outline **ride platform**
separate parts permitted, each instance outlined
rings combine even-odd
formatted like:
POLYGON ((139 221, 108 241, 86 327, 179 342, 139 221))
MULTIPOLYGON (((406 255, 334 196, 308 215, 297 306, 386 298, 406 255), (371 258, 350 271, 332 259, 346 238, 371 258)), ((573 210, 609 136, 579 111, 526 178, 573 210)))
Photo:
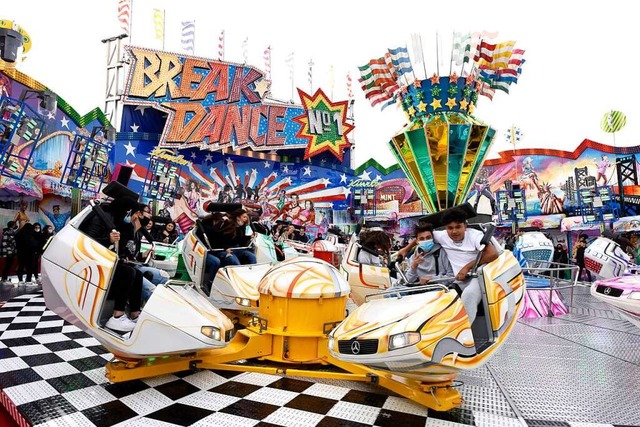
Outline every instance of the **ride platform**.
POLYGON ((15 296, 0 308, 0 401, 20 426, 173 426, 265 426, 269 425, 298 426, 478 426, 496 427, 529 426, 562 426, 583 427, 640 426, 640 392, 637 388, 640 378, 640 329, 621 319, 619 315, 591 297, 586 286, 574 290, 574 305, 566 316, 520 320, 501 350, 484 366, 457 376, 464 401, 460 407, 448 412, 435 412, 370 383, 316 378, 285 377, 261 373, 207 370, 182 372, 148 379, 112 384, 105 377, 104 365, 113 357, 96 340, 47 310, 42 294, 38 292, 15 296))

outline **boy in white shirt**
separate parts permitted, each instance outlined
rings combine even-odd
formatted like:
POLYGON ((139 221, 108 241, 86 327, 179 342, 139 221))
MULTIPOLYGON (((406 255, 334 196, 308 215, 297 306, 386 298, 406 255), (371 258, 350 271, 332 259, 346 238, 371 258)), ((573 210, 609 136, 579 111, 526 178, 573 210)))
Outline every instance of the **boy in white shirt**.
MULTIPOLYGON (((477 313, 477 307, 481 300, 481 293, 478 278, 468 278, 467 276, 475 264, 478 253, 482 250, 481 241, 484 235, 481 231, 467 228, 466 215, 462 209, 454 208, 444 214, 442 221, 447 230, 434 231, 433 234, 435 242, 440 244, 446 252, 456 278, 459 282, 463 290, 461 298, 467 312, 470 324, 473 324, 477 313)), ((498 253, 494 245, 488 244, 484 249, 479 264, 489 263, 498 257, 498 253)))

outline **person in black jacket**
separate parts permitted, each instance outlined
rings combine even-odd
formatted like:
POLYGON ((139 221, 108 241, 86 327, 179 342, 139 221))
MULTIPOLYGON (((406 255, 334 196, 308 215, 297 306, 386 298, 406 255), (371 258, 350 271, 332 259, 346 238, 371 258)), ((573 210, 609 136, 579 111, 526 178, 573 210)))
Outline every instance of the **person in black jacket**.
MULTIPOLYGON (((120 259, 117 263, 110 285, 108 297, 115 300, 112 316, 104 326, 115 331, 126 332, 131 331, 135 328, 137 319, 140 314, 143 274, 132 266, 126 263, 124 259, 120 259), (126 303, 129 302, 129 317, 125 313, 126 303)), ((78 228, 84 233, 104 246, 116 250, 118 254, 124 254, 127 250, 126 246, 133 233, 133 229, 130 222, 131 212, 140 206, 134 198, 125 197, 113 200, 113 201, 103 209, 106 216, 116 228, 112 229, 96 212, 91 212, 78 228)))
POLYGON ((36 265, 38 252, 41 246, 40 245, 32 223, 27 222, 23 226, 17 233, 15 238, 16 244, 18 262, 17 273, 18 278, 21 283, 31 284, 33 275, 37 278, 37 270, 36 265), (26 272, 26 282, 23 282, 23 278, 26 272))
POLYGON ((247 211, 243 209, 238 209, 228 214, 228 219, 223 222, 221 227, 220 244, 218 247, 225 249, 213 254, 220 259, 223 266, 228 265, 253 264, 257 263, 256 255, 251 248, 247 247, 251 245, 253 233, 250 227, 250 220, 247 211))

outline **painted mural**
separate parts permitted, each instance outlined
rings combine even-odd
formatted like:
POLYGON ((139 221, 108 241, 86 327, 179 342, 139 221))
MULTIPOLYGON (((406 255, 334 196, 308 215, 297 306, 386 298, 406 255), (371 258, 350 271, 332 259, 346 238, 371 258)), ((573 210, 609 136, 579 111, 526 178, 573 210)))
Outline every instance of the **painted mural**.
MULTIPOLYGON (((40 115, 44 121, 43 131, 31 140, 25 140, 18 149, 33 151, 30 162, 22 161, 19 167, 27 169, 22 180, 1 176, 0 181, 0 223, 4 226, 8 220, 12 220, 25 201, 26 213, 31 222, 38 222, 45 225, 52 225, 58 231, 70 218, 72 188, 59 182, 72 142, 76 135, 90 133, 94 127, 103 126, 110 124, 98 107, 82 117, 59 96, 55 112, 42 109, 37 98, 26 97, 23 102, 40 115)), ((18 100, 23 97, 27 90, 40 91, 47 89, 43 84, 14 69, 0 71, 0 96, 18 100)), ((95 197, 95 192, 86 191, 82 193, 82 198, 86 200, 95 197)))

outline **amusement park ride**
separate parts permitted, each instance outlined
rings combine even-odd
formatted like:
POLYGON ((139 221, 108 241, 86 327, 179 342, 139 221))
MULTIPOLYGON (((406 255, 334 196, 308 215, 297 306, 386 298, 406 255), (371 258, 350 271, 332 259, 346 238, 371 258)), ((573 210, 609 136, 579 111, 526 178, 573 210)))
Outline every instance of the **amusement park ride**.
MULTIPOLYGON (((181 255, 191 280, 159 284, 144 306, 133 332, 122 335, 104 327, 114 304, 108 293, 118 256, 78 230, 91 211, 101 211, 113 199, 133 192, 113 182, 102 191, 108 197, 94 202, 68 223, 50 242, 42 256, 42 284, 48 308, 90 334, 114 354, 115 360, 107 364, 107 376, 113 383, 192 369, 219 369, 373 382, 435 410, 447 410, 462 404, 454 381, 457 371, 480 367, 505 342, 517 319, 526 287, 519 263, 510 252, 499 249, 500 256, 489 264, 477 266, 471 274, 481 282, 482 308, 472 325, 459 295, 450 285, 454 278, 411 288, 410 296, 390 287, 389 268, 357 264, 358 243, 354 236, 339 269, 317 258, 296 257, 282 261, 266 256, 267 263, 220 268, 210 290, 205 288, 203 271, 207 254, 217 242, 208 242, 198 223, 183 241, 181 255), (359 307, 345 311, 349 297, 359 307)), ((426 219, 436 222, 444 210, 462 204, 486 156, 495 131, 471 115, 478 95, 475 76, 459 77, 454 75, 413 81, 399 96, 411 123, 390 141, 390 146, 432 216, 426 219), (439 102, 440 93, 446 93, 450 101, 445 106, 439 102)), ((159 199, 172 198, 176 186, 168 184, 178 168, 164 155, 145 181, 146 196, 159 199)), ((501 248, 492 235, 495 227, 486 227, 483 244, 501 248)))

